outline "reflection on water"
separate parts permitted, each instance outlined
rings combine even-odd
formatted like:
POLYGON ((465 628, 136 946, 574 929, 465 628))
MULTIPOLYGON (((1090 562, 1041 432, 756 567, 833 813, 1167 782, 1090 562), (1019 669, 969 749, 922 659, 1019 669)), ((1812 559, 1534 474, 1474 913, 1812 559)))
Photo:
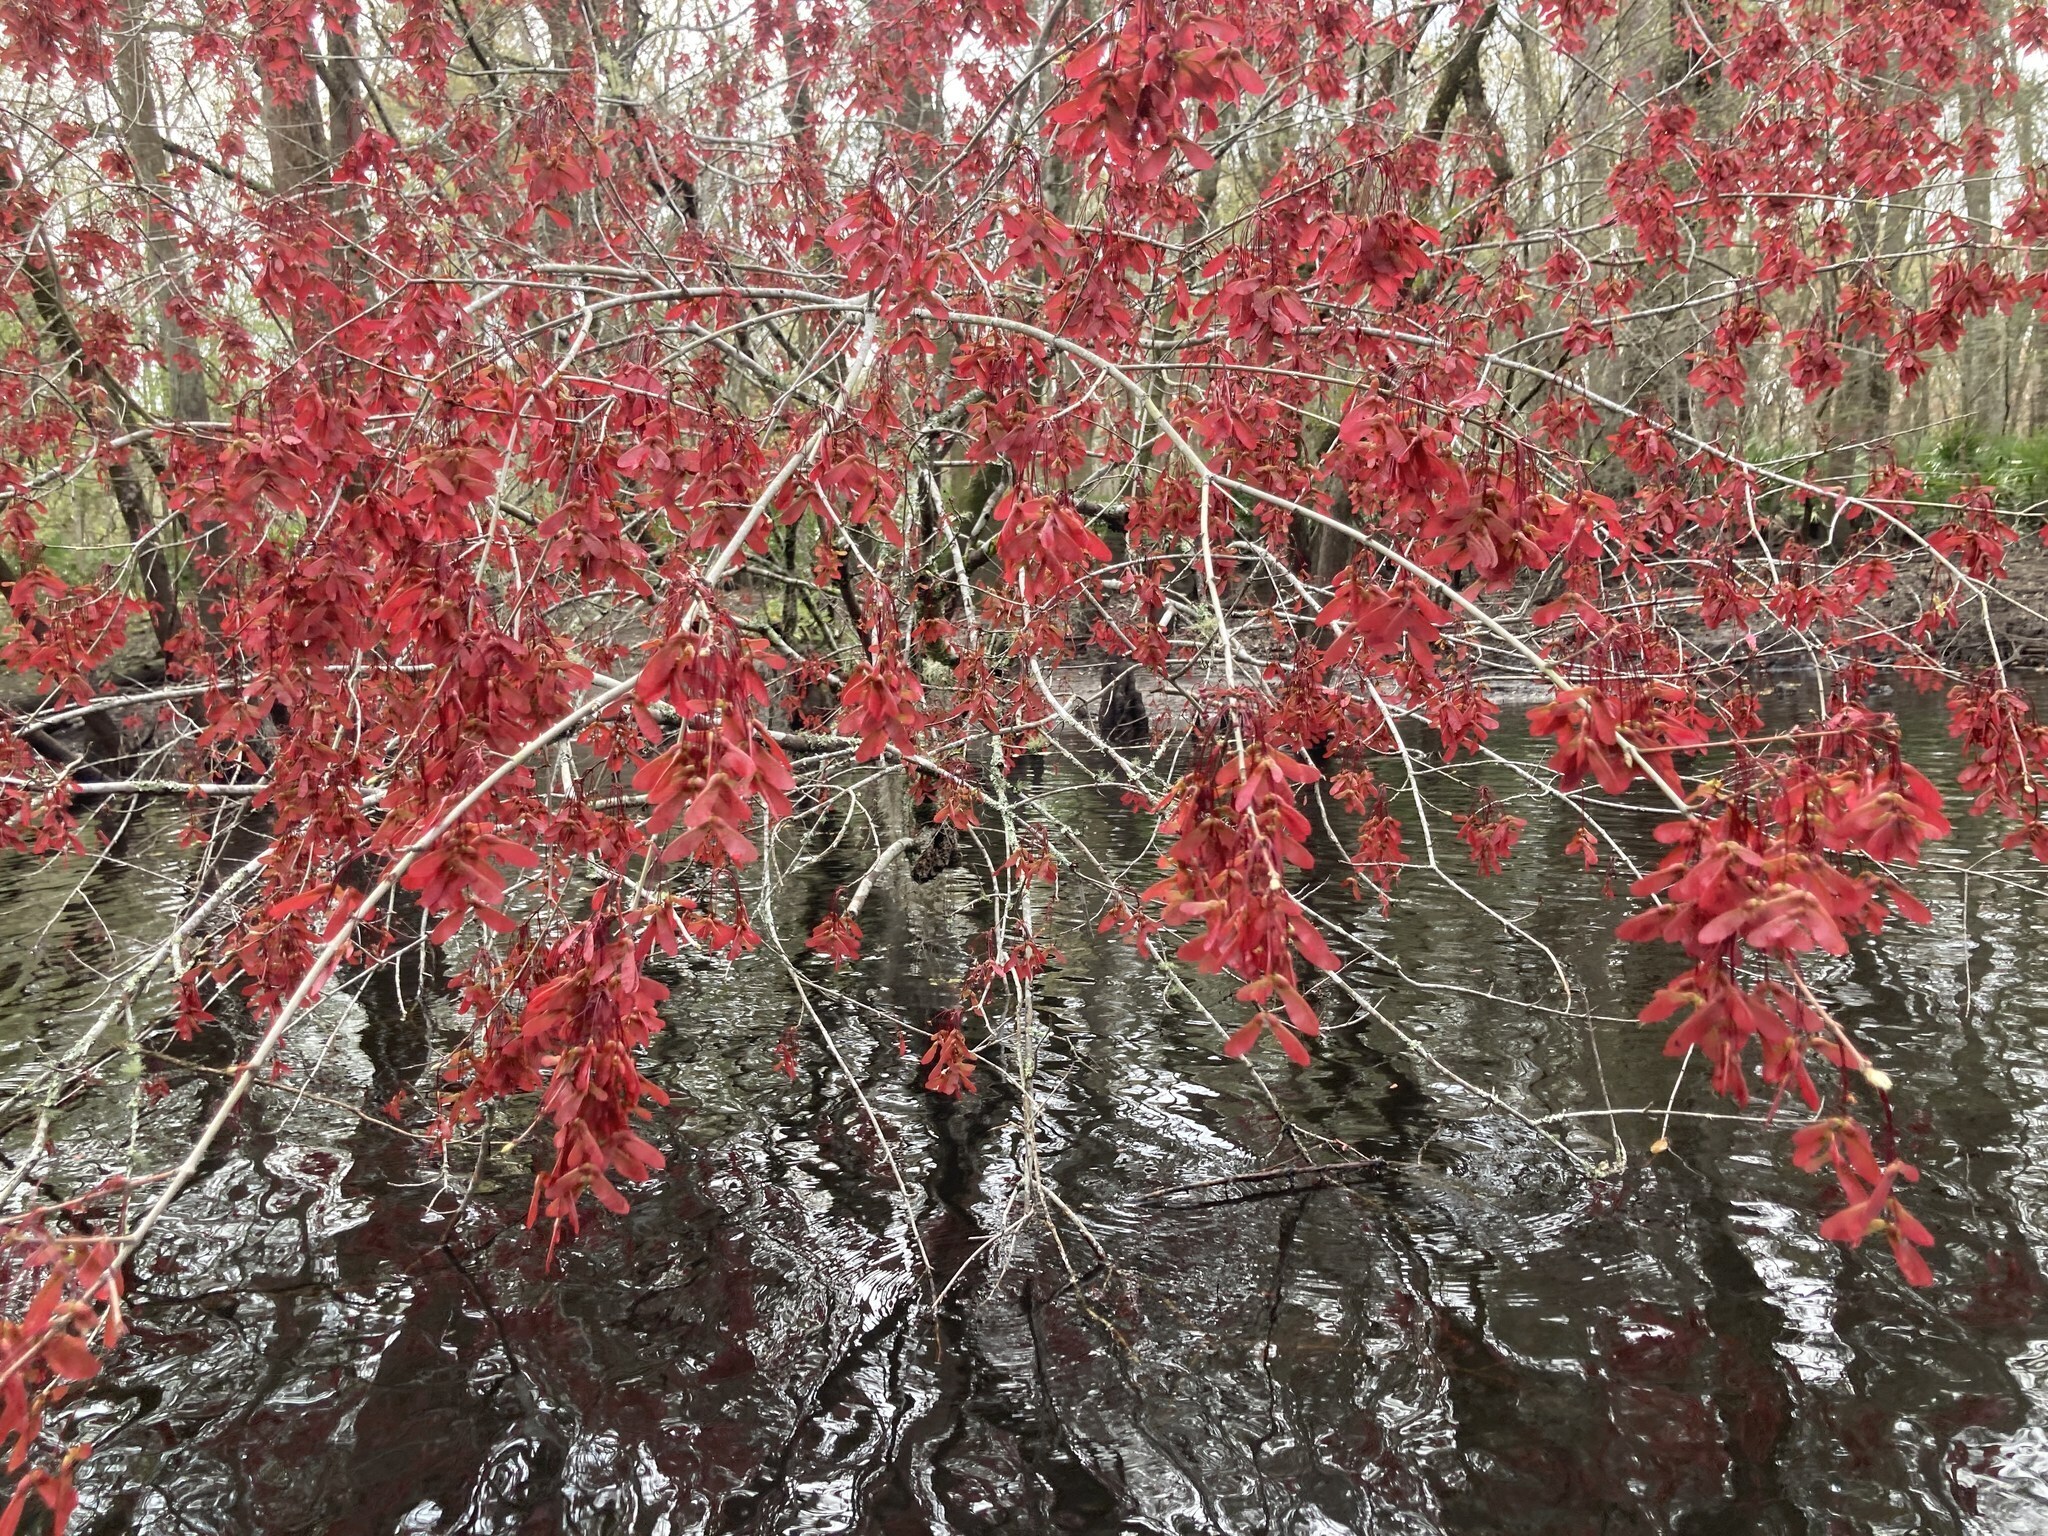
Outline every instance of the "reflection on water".
MULTIPOLYGON (((770 965, 698 965, 678 979, 657 1058, 675 1108, 657 1127, 669 1170, 545 1272, 542 1241, 525 1231, 526 1151, 445 1165, 346 1108, 378 1104, 425 1059, 425 1024, 410 980, 330 1005, 296 1044, 291 1077, 253 1104, 144 1262, 131 1301, 136 1334, 102 1389, 72 1410, 71 1435, 94 1442, 77 1530, 97 1532, 1668 1532, 2011 1531, 2048 1527, 2048 1334, 2038 1307, 2048 1188, 2032 1150, 2048 1141, 2048 981, 2030 965, 2041 899, 1964 867, 1966 843, 1920 883, 1936 922, 1832 966, 1829 992, 1900 1079, 1902 1152, 1925 1171, 1914 1206, 1941 1237, 1935 1291, 1910 1293, 1881 1253, 1849 1254, 1815 1236, 1819 1185, 1788 1167, 1784 1130, 1721 1119, 1674 1119, 1669 1154, 1648 1161, 1655 1116, 1619 1117, 1627 1170, 1589 1181, 1528 1126, 1454 1084, 1333 996, 1313 1066, 1231 1065, 1188 993, 1083 924, 1045 985, 1039 1156, 1052 1187, 1093 1225, 1109 1260, 1078 1287, 1042 1227, 1021 1223, 1018 1103, 997 1081, 958 1105, 923 1094, 891 1028, 850 1007, 825 1018, 888 1135, 909 1211, 866 1112, 814 1036, 788 1080, 772 1049, 799 1010, 770 965), (1328 1178, 1205 1183, 1288 1160, 1274 1104, 1294 1123, 1353 1148, 1328 1178), (975 1265, 934 1311, 918 1241, 941 1279, 975 1265)), ((1392 922, 1323 896, 1391 959, 1353 984, 1447 1066, 1549 1124, 1589 1161, 1607 1160, 1605 1105, 1662 1108, 1672 1079, 1659 1036, 1624 1021, 1675 961, 1609 937, 1621 908, 1555 856, 1575 827, 1555 801, 1524 799, 1524 850, 1484 895, 1559 955, 1587 991, 1565 1014, 1548 961, 1453 894, 1411 874, 1392 922)), ((0 869, 0 1068, 13 1074, 70 1033, 105 961, 97 927, 147 934, 160 896, 145 869, 108 869, 69 902, 71 876, 18 863, 0 869)), ((963 871, 876 892, 854 992, 919 1016, 943 1001, 985 916, 963 871)), ((146 1124, 159 1156, 204 1112, 218 1086, 203 1053, 186 1063, 131 1062, 169 1090, 146 1124)), ((1135 855, 1143 833, 1106 799, 1069 792, 1058 810, 1099 848, 1135 855)), ((69 1127, 59 1183, 127 1137, 126 1117, 69 1127)), ((855 869, 825 863, 779 922, 800 936, 855 869)), ((1946 756, 1938 714, 1902 700, 1923 755, 1946 756)), ((140 828, 127 855, 145 867, 168 826, 140 828)), ((1679 1110, 1724 1110, 1693 1080, 1679 1110)))

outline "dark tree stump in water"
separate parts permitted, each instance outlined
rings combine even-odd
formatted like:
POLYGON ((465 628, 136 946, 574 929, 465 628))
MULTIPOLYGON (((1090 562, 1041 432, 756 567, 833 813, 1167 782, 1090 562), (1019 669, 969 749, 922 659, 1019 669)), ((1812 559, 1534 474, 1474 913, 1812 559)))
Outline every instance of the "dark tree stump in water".
POLYGON ((959 867, 961 863, 957 832, 949 825, 939 824, 928 828, 913 857, 909 872, 914 883, 928 883, 944 871, 959 867))
POLYGON ((1151 737, 1149 714, 1135 679, 1135 669, 1127 664, 1111 662, 1103 665, 1103 678, 1109 685, 1098 710, 1097 729, 1103 740, 1114 747, 1136 747, 1149 745, 1151 737))

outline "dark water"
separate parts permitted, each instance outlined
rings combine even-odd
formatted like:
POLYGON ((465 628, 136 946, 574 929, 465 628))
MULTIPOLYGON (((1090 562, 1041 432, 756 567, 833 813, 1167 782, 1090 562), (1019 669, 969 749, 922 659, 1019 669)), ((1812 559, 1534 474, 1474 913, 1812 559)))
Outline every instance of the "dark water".
MULTIPOLYGON (((1191 994, 1082 924, 1043 989, 1035 1124, 1000 1081, 958 1105, 922 1093, 889 1025, 843 1001, 822 1015, 886 1134, 908 1206, 865 1108, 807 1024, 794 1081, 775 1068, 774 1043, 802 1013, 771 962, 681 969, 656 1059, 676 1104, 652 1132, 670 1168, 546 1270, 543 1242, 524 1229, 529 1148, 436 1157, 352 1111, 384 1100, 450 1021, 421 1013, 411 978, 328 1009, 293 1047, 291 1077, 259 1097, 142 1264, 131 1302, 136 1334, 104 1388, 69 1412, 68 1433, 95 1442, 76 1530, 102 1532, 1684 1532, 2048 1530, 2048 1328, 2039 1306, 2048 1194, 2034 1139, 2048 1124, 2048 982, 2034 961, 2044 899, 1974 861, 1968 827, 1920 883, 1936 921, 1826 968, 1826 992, 1898 1077, 1902 1153, 1925 1170, 1914 1205, 1941 1238, 1934 1291, 1909 1292, 1882 1253, 1849 1253, 1816 1237, 1819 1185, 1788 1166, 1786 1128, 1720 1119, 1672 1119, 1668 1154, 1648 1159, 1656 1116, 1619 1115, 1626 1169, 1590 1178, 1535 1130, 1447 1075, 1483 1085, 1596 1164, 1612 1158, 1604 1107, 1663 1109, 1674 1066, 1629 1015, 1676 964, 1673 953, 1611 941, 1622 907, 1556 855, 1574 825, 1554 800, 1523 799, 1531 829, 1506 875, 1471 889, 1557 955, 1582 993, 1567 1012, 1549 959, 1452 890, 1411 873, 1392 923, 1324 894, 1392 963, 1353 975, 1361 994, 1435 1055, 1432 1065, 1336 995, 1311 1068, 1230 1065, 1191 994), (1291 1161, 1277 1108, 1338 1171, 1326 1177, 1186 1187, 1291 1161), (1107 1264, 1066 1221, 1055 1246, 1030 1199, 1033 1156, 1047 1185, 1091 1225, 1107 1264)), ((175 898, 148 870, 168 855, 169 822, 132 831, 126 870, 0 869, 0 1071, 13 1078, 75 1033, 108 961, 100 925, 138 937, 175 898)), ((986 917, 965 872, 877 891, 852 994, 921 1017, 944 1002, 986 917)), ((174 1149, 220 1088, 205 1066, 123 1056, 109 1072, 163 1077, 170 1092, 142 1123, 145 1160, 174 1149)), ((1046 804, 1108 858, 1138 854, 1144 833, 1106 798, 1069 791, 1046 804)), ((54 1178, 78 1181, 130 1134, 126 1118, 73 1122, 54 1178)), ((863 859, 819 865, 773 915, 798 938, 863 859)), ((1949 761, 1937 711, 1901 699, 1922 756, 1949 761)), ((1722 1112, 1695 1071, 1678 1110, 1722 1112)))

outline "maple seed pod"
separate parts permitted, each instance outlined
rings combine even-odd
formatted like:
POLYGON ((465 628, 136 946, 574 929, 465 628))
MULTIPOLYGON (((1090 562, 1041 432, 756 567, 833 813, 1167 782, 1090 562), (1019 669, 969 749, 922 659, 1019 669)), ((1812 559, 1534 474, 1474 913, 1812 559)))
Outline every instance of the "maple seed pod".
POLYGON ((1866 1064, 1862 1069, 1862 1074, 1873 1089, 1881 1093, 1888 1093, 1892 1090, 1893 1084, 1889 1074, 1874 1065, 1866 1064))

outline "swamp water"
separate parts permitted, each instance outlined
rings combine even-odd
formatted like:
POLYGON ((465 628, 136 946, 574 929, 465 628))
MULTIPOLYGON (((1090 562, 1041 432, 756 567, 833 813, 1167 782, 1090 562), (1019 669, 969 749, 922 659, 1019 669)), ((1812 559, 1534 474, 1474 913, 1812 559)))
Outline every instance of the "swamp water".
MULTIPOLYGON (((1978 858, 1994 829, 1964 821, 1915 885, 1936 916, 1821 968, 1825 992, 1898 1081, 1900 1152, 1924 1171, 1911 1203, 1938 1236, 1936 1289, 1909 1292, 1881 1248, 1852 1254, 1817 1238, 1821 1184, 1790 1167, 1786 1125, 1674 1118, 1668 1153, 1648 1159, 1676 1066, 1631 1015, 1679 964, 1676 950, 1613 941, 1626 906, 1559 852, 1576 823, 1556 800, 1517 795, 1530 827, 1502 877, 1477 881, 1439 828, 1447 868, 1558 956, 1583 991, 1567 1014, 1548 959, 1423 871, 1405 875, 1391 922, 1327 889, 1317 901, 1389 956, 1348 979, 1446 1067, 1600 1160, 1613 1103, 1629 1166, 1590 1180, 1531 1127, 1422 1059, 1343 997, 1324 991, 1326 1031, 1305 1071, 1263 1046, 1248 1069, 1220 1059, 1218 1029, 1161 972, 1077 922, 1042 990, 1036 1157, 1045 1184, 1090 1223, 1110 1259, 1102 1270, 1073 1229, 1016 1222, 1027 1187, 1017 1099, 989 1068, 964 1102, 924 1094, 890 1024, 844 1003, 820 1011, 888 1138, 910 1212, 860 1099, 807 1023, 793 1081, 776 1068, 774 1043, 803 1014, 773 960, 677 966, 654 1072, 675 1101, 649 1134, 670 1160, 622 1220, 601 1215, 546 1268, 544 1235, 525 1230, 530 1144, 448 1170, 365 1118, 424 1057, 426 1024, 410 986, 373 985, 296 1040, 284 1084, 259 1094, 142 1259, 129 1304, 135 1333, 101 1383, 61 1415, 69 1436, 94 1442, 74 1532, 226 1533, 1143 1532, 1803 1532, 2048 1530, 2048 1330, 2039 1265, 2048 1237, 2048 903, 1978 858), (1346 1166, 1323 1178, 1212 1182, 1290 1161, 1274 1105, 1346 1166)), ((0 864, 0 1077, 22 1082, 102 995, 99 923, 141 942, 164 926, 173 813, 142 817, 97 874, 0 864)), ((946 1003, 985 915, 962 871, 920 887, 892 878, 862 912, 870 958, 841 979, 854 998, 923 1017, 946 1003)), ((142 1167, 172 1156, 221 1090, 204 1064, 152 1064, 170 1090, 144 1123, 142 1167)), ((1041 791, 1107 858, 1138 855, 1146 830, 1106 794, 1060 790, 1056 767, 1041 791)), ((67 1188, 125 1157, 127 1119, 72 1122, 52 1176, 67 1188)), ((793 945, 872 855, 850 852, 784 892, 775 918, 793 945)), ((1939 782, 1954 764, 1937 703, 1900 697, 1912 752, 1939 782)), ((1695 1065, 1676 1107, 1720 1113, 1695 1065)), ((1501 744, 1528 751, 1512 711, 1501 744)))

